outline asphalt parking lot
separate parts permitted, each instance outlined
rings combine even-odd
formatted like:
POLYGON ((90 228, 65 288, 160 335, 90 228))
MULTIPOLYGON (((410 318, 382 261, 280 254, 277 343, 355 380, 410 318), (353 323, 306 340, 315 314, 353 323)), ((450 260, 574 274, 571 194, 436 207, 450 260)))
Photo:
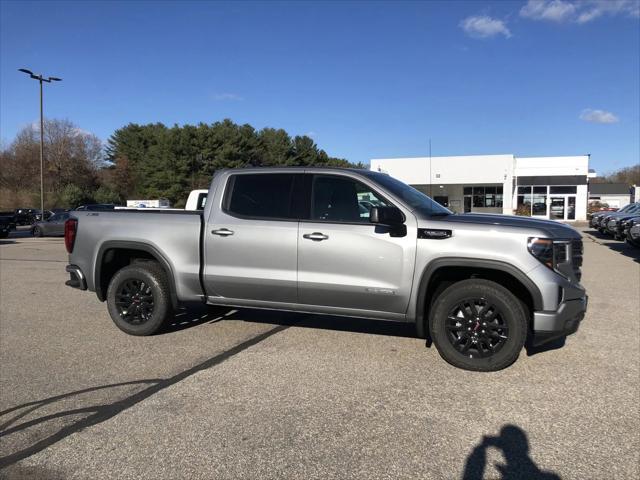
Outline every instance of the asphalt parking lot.
POLYGON ((578 333, 570 337, 564 347, 522 356, 511 368, 492 374, 465 372, 448 365, 404 324, 248 310, 195 310, 177 313, 174 325, 164 334, 146 338, 130 337, 117 330, 96 295, 64 287, 66 253, 61 239, 12 238, 0 241, 0 477, 5 478, 81 479, 236 478, 419 478, 423 479, 542 478, 542 471, 566 479, 639 479, 640 420, 640 265, 631 250, 617 251, 592 235, 586 234, 583 282, 590 296, 589 312, 578 333))

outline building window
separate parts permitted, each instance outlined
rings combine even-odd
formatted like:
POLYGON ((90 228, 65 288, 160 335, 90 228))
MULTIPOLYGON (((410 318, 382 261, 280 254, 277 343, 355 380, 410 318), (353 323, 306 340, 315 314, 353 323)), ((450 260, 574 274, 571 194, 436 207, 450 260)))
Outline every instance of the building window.
POLYGON ((472 187, 463 187, 463 191, 465 198, 465 205, 469 204, 476 208, 503 208, 503 186, 474 186, 472 187))

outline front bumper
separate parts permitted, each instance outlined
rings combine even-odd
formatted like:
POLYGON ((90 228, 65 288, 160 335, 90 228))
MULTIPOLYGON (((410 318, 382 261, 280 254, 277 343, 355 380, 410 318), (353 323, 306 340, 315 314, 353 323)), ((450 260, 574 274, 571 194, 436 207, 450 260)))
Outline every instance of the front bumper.
POLYGON ((584 297, 565 301, 560 304, 558 310, 550 312, 544 311, 534 312, 533 327, 533 335, 532 342, 534 346, 538 346, 547 342, 575 333, 584 317, 587 309, 588 297, 585 295, 584 297))
POLYGON ((78 266, 74 265, 67 265, 66 270, 70 275, 70 279, 65 282, 65 285, 82 290, 87 290, 87 286, 85 277, 82 271, 78 266))

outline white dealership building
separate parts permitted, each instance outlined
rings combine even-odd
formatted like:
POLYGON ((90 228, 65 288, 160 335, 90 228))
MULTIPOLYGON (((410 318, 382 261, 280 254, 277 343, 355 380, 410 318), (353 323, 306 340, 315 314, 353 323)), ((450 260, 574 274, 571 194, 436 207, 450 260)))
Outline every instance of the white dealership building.
POLYGON ((586 220, 588 197, 588 178, 595 175, 589 172, 589 155, 548 157, 517 157, 512 154, 495 155, 452 156, 372 159, 370 163, 371 170, 384 172, 426 193, 440 203, 457 212, 498 213, 528 215, 539 218, 573 221, 586 220))

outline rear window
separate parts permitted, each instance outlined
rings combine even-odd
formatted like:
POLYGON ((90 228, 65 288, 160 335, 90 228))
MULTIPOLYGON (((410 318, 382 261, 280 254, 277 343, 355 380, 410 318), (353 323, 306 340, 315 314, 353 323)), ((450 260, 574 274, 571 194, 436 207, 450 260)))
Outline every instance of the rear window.
POLYGON ((290 219, 297 218, 292 213, 291 207, 294 181, 294 174, 240 174, 231 176, 225 200, 226 211, 233 215, 243 217, 273 219, 290 219))

